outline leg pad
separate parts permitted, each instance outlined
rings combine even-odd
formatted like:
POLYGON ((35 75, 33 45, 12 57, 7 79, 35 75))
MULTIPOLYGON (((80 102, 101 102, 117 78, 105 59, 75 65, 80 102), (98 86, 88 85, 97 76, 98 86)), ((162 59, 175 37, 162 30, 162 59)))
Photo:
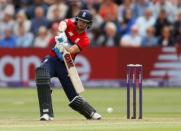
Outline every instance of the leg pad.
POLYGON ((45 85, 43 84, 50 85, 50 76, 49 72, 45 69, 47 68, 39 67, 36 69, 36 84, 45 85))
POLYGON ((76 96, 69 104, 70 107, 74 110, 85 116, 87 119, 91 119, 93 114, 97 111, 87 102, 81 97, 80 96, 76 96))
POLYGON ((44 113, 46 113, 53 117, 53 113, 52 102, 51 97, 50 82, 50 75, 48 71, 47 72, 46 68, 42 67, 38 67, 36 70, 36 81, 38 96, 39 100, 40 112, 41 117, 44 113))

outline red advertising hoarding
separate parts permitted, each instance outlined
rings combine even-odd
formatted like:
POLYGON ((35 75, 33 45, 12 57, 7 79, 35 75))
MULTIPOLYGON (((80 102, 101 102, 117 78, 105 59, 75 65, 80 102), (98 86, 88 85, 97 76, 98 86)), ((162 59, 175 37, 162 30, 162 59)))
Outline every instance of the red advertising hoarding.
MULTIPOLYGON (((106 84, 111 86, 111 84, 119 86, 119 80, 125 80, 126 76, 126 64, 143 64, 143 73, 144 81, 155 80, 155 79, 160 80, 176 80, 181 81, 181 52, 180 48, 168 47, 166 48, 93 48, 84 50, 81 55, 77 57, 75 62, 79 73, 81 78, 85 84, 90 85, 95 85, 106 86, 106 84)), ((34 71, 36 67, 40 65, 42 58, 48 54, 49 50, 45 49, 33 49, 30 48, 26 49, 0 49, 0 83, 16 82, 23 83, 33 82, 35 78, 35 73, 34 71)))

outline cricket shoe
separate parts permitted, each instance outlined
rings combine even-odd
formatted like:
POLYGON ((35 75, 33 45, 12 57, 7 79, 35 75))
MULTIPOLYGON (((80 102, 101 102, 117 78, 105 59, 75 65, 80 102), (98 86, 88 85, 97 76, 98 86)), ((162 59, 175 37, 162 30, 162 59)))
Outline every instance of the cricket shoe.
POLYGON ((53 117, 51 117, 47 114, 43 114, 40 118, 40 121, 46 121, 53 120, 53 117))
POLYGON ((92 120, 99 120, 103 117, 101 115, 95 112, 92 116, 91 119, 92 120))

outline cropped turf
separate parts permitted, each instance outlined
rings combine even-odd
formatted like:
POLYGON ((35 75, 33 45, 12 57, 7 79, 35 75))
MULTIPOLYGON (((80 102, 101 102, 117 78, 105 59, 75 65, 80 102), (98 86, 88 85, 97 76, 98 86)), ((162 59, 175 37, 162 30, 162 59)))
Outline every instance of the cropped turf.
POLYGON ((102 121, 90 121, 83 119, 85 118, 73 111, 68 107, 68 101, 62 89, 54 89, 53 94, 53 98, 54 112, 55 116, 54 121, 44 122, 39 122, 39 110, 38 105, 37 94, 36 89, 30 89, 26 88, 22 89, 10 89, 4 88, 0 89, 0 131, 181 131, 181 88, 143 88, 143 120, 126 120, 126 90, 121 88, 100 88, 98 89, 86 89, 86 92, 82 94, 85 98, 88 101, 92 104, 103 117, 102 121), (114 111, 111 113, 107 113, 106 110, 108 107, 112 107, 114 111))

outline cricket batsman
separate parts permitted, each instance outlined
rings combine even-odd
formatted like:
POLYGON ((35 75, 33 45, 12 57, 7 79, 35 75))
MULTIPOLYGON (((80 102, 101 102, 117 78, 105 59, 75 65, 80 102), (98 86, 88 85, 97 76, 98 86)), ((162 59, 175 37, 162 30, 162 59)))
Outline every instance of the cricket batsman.
POLYGON ((74 110, 78 112, 84 116, 86 118, 90 120, 99 120, 101 119, 101 115, 97 113, 95 109, 77 93, 68 74, 62 54, 64 50, 68 51, 71 55, 74 60, 76 56, 76 55, 80 53, 82 50, 90 45, 90 41, 85 31, 86 29, 90 27, 92 23, 92 18, 93 20, 91 13, 87 10, 81 10, 77 16, 75 18, 71 19, 67 19, 59 23, 58 32, 57 36, 55 36, 55 44, 50 52, 50 53, 44 60, 40 66, 40 67, 36 68, 36 81, 38 97, 40 110, 40 120, 43 121, 53 120, 54 115, 53 111, 51 95, 50 83, 50 79, 53 77, 57 77, 61 83, 65 93, 69 101, 69 106, 74 110))

